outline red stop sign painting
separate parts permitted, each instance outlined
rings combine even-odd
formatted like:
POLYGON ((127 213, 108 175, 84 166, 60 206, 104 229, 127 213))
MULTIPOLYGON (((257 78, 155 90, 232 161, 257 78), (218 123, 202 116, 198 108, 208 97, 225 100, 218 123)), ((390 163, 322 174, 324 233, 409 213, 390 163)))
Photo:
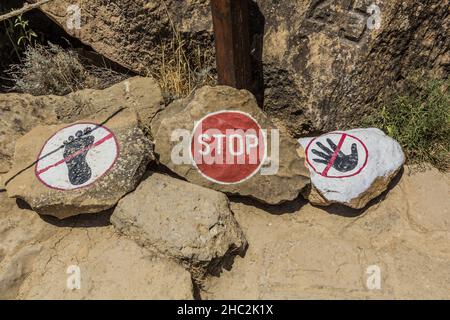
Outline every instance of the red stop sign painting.
POLYGON ((245 181, 257 173, 261 167, 266 157, 266 140, 264 131, 253 117, 246 113, 238 111, 219 111, 208 115, 201 119, 195 126, 191 139, 191 156, 194 164, 202 175, 209 180, 221 184, 236 184, 245 181))

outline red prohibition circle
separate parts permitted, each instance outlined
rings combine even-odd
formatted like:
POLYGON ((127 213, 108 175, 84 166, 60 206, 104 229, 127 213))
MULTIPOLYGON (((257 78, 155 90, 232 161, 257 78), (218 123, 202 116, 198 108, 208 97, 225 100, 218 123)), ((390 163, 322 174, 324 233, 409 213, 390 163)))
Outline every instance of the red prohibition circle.
MULTIPOLYGON (((305 154, 306 160, 309 166, 318 174, 324 177, 329 178, 335 179, 346 178, 352 177, 357 175, 366 167, 368 162, 369 154, 368 150, 366 146, 362 141, 362 140, 353 135, 345 133, 346 132, 331 132, 313 139, 309 142, 305 151, 305 154), (341 176, 333 176, 323 175, 323 172, 319 172, 311 162, 310 163, 309 156, 309 151, 312 144, 319 139, 323 137, 331 134, 340 135, 344 135, 347 137, 353 138, 361 144, 366 154, 366 157, 364 162, 362 166, 354 173, 349 175, 341 176)), ((338 149, 337 152, 339 151, 338 149)))
POLYGON ((46 140, 41 148, 37 158, 35 162, 35 166, 34 169, 35 175, 39 181, 47 187, 51 189, 62 191, 69 191, 81 189, 89 187, 91 185, 111 171, 118 159, 120 152, 120 146, 118 142, 116 137, 112 131, 106 127, 99 124, 88 122, 80 122, 63 127, 53 134, 46 140), (101 128, 108 132, 112 137, 116 146, 116 154, 114 159, 112 163, 106 171, 89 184, 74 188, 68 189, 60 188, 52 186, 47 183, 41 178, 39 173, 37 169, 40 161, 42 157, 42 153, 45 147, 50 140, 63 130, 77 125, 84 125, 82 124, 91 125, 97 128, 101 128))
MULTIPOLYGON (((265 134, 256 120, 250 115, 241 111, 227 110, 210 113, 200 120, 195 126, 191 136, 190 150, 192 163, 205 178, 213 182, 221 184, 235 184, 240 183, 250 178, 258 172, 265 160, 266 146, 265 134), (212 163, 210 164, 203 162, 204 158, 199 152, 198 144, 196 149, 196 142, 199 138, 199 136, 205 134, 209 130, 214 130, 220 133, 222 142, 218 145, 219 142, 217 138, 211 138, 209 144, 219 146, 210 152, 211 157, 216 157, 218 154, 223 156, 223 163, 212 163), (249 154, 247 154, 249 144, 247 138, 255 137, 248 132, 255 133, 258 143, 258 148, 251 149, 249 154), (240 146, 245 151, 244 154, 240 156, 242 161, 245 159, 244 163, 236 163, 238 158, 231 155, 238 151, 240 146), (233 135, 228 132, 246 132, 242 139, 233 140, 233 135), (228 156, 233 159, 234 163, 225 163, 228 156), (242 141, 238 144, 236 141, 242 141)), ((205 149, 203 145, 201 149, 204 153, 205 149)))

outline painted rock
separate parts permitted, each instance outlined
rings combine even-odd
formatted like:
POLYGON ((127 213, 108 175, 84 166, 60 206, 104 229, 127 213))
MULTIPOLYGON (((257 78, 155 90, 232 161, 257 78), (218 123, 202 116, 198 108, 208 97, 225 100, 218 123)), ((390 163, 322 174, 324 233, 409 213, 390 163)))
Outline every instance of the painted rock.
POLYGON ((357 209, 365 207, 370 201, 386 190, 389 183, 402 167, 405 161, 405 157, 400 145, 393 139, 387 136, 380 129, 370 128, 368 129, 358 129, 332 132, 315 138, 301 138, 299 141, 305 154, 306 164, 311 174, 311 187, 306 194, 311 203, 326 206, 336 202, 357 209))
POLYGON ((129 109, 120 109, 115 113, 105 113, 92 118, 69 124, 36 127, 17 141, 15 151, 13 167, 3 178, 9 197, 24 199, 37 213, 64 218, 83 213, 96 213, 111 208, 126 194, 136 188, 150 160, 154 159, 152 142, 144 135, 136 112, 129 109))
POLYGON ((296 199, 309 182, 309 171, 302 165, 303 160, 296 151, 298 142, 279 129, 258 106, 256 100, 250 92, 223 86, 212 87, 206 86, 197 91, 192 98, 173 102, 152 121, 152 129, 155 133, 155 151, 160 157, 160 162, 177 174, 192 183, 229 194, 251 197, 265 203, 274 204, 296 199))
POLYGON ((0 174, 8 172, 12 165, 16 141, 26 133, 38 125, 53 125, 62 123, 70 123, 94 116, 96 113, 108 111, 114 106, 122 106, 135 110, 139 116, 147 132, 151 131, 150 122, 163 107, 163 98, 159 86, 153 78, 133 77, 102 90, 86 89, 77 91, 64 96, 49 95, 45 96, 33 96, 29 94, 11 93, 0 95, 0 116, 1 122, 0 129, 0 174))
POLYGON ((230 209, 227 197, 222 193, 191 184, 187 182, 157 173, 153 173, 139 185, 136 190, 120 200, 111 217, 112 224, 120 231, 136 240, 136 242, 159 253, 182 262, 193 272, 195 277, 202 277, 206 270, 213 273, 219 273, 223 263, 227 262, 229 258, 237 254, 243 253, 247 246, 247 242, 241 229, 234 217, 230 209))

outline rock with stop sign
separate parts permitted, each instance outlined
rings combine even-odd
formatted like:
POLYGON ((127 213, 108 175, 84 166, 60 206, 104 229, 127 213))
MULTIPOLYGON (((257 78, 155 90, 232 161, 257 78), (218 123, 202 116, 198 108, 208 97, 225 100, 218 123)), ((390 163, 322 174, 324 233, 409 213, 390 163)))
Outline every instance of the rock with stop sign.
POLYGON ((398 142, 387 136, 380 129, 370 128, 333 132, 314 138, 303 138, 299 140, 304 152, 307 166, 311 174, 311 187, 306 194, 311 203, 319 205, 329 205, 333 203, 340 203, 356 209, 363 208, 373 199, 386 190, 389 183, 402 167, 405 160, 404 154, 398 142))
POLYGON ((297 198, 299 194, 309 183, 309 172, 303 165, 304 160, 297 153, 297 142, 279 130, 275 125, 261 110, 252 94, 245 90, 237 90, 226 86, 210 87, 206 86, 198 90, 193 98, 174 102, 152 122, 152 128, 156 133, 156 153, 159 154, 161 163, 190 182, 230 194, 248 196, 269 204, 276 204, 297 198))

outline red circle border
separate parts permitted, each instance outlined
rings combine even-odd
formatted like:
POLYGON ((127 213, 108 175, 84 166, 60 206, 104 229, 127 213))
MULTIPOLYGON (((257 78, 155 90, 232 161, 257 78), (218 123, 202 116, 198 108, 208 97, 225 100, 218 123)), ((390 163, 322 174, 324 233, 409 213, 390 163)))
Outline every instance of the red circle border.
MULTIPOLYGON (((239 181, 235 182, 224 182, 216 180, 206 175, 197 165, 194 159, 192 152, 191 147, 189 152, 192 164, 197 170, 200 174, 203 177, 211 182, 218 184, 225 185, 234 185, 242 183, 250 179, 257 174, 265 162, 266 158, 262 159, 257 169, 253 170, 255 171, 247 177, 239 181)), ((204 116, 197 122, 192 131, 190 142, 190 147, 192 145, 192 141, 194 137, 195 132, 201 122, 208 118, 208 117, 223 113, 237 113, 248 117, 257 124, 257 125, 262 133, 264 131, 258 121, 251 115, 249 113, 238 110, 229 110, 226 109, 212 112, 204 116)), ((267 148, 267 146, 264 147, 267 148)))
POLYGON ((338 179, 345 178, 349 178, 358 175, 367 165, 369 157, 369 153, 366 145, 360 139, 353 135, 345 133, 346 132, 331 132, 314 138, 309 142, 305 151, 305 154, 306 160, 308 164, 314 171, 315 172, 321 176, 327 178, 338 179), (362 147, 363 146, 367 156, 363 165, 358 171, 350 175, 344 176, 325 176, 321 174, 323 173, 318 172, 314 166, 313 166, 309 160, 308 154, 309 152, 310 147, 313 143, 313 142, 322 137, 327 135, 331 135, 332 134, 345 134, 361 143, 362 147))
POLYGON ((116 163, 120 154, 120 146, 114 133, 110 129, 105 126, 99 124, 88 122, 80 122, 74 124, 68 125, 60 129, 49 137, 44 143, 40 151, 36 160, 35 169, 34 167, 35 175, 38 180, 47 187, 54 190, 65 191, 71 191, 86 188, 90 186, 98 180, 105 176, 106 174, 110 172, 116 163), (66 189, 54 187, 49 185, 38 175, 37 170, 37 166, 39 162, 42 152, 47 143, 56 135, 63 130, 81 124, 88 124, 105 129, 107 131, 113 136, 116 145, 117 151, 116 156, 113 162, 109 168, 105 172, 92 182, 84 186, 79 187, 71 189, 66 189))

